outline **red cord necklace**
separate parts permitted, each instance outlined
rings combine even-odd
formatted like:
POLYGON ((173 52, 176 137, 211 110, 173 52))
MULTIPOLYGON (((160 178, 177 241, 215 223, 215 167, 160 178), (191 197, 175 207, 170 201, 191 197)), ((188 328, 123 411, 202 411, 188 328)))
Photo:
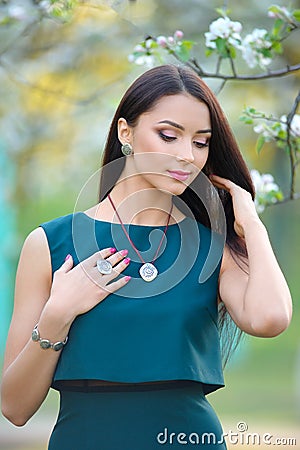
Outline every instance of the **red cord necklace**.
POLYGON ((154 257, 152 261, 147 263, 145 262, 140 253, 134 244, 129 236, 125 227, 123 223, 109 194, 108 193, 108 197, 123 229, 123 230, 129 241, 132 247, 135 251, 139 257, 143 264, 140 268, 139 271, 141 278, 146 281, 149 282, 153 280, 157 277, 158 273, 157 269, 153 264, 158 254, 162 244, 164 238, 165 238, 169 223, 173 207, 173 201, 170 210, 168 217, 167 223, 164 230, 163 235, 161 239, 158 247, 154 257))

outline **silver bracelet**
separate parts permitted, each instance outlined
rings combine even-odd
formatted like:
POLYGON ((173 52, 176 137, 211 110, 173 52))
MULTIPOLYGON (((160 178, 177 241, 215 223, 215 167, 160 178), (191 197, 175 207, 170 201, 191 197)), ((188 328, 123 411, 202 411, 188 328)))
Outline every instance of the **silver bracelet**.
POLYGON ((50 340, 46 339, 40 337, 40 334, 38 328, 38 324, 36 324, 32 332, 32 340, 35 342, 39 342, 42 349, 47 349, 51 348, 55 351, 59 351, 60 350, 64 347, 68 340, 68 336, 63 340, 65 341, 59 341, 55 343, 50 342, 50 340))

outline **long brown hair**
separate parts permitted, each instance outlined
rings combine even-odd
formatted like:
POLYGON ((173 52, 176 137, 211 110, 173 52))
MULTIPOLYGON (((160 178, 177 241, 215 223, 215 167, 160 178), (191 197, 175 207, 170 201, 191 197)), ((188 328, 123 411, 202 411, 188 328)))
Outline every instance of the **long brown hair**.
MULTIPOLYGON (((251 177, 228 122, 215 95, 199 76, 189 68, 172 65, 162 65, 149 70, 136 79, 124 94, 117 109, 111 124, 102 160, 102 168, 114 160, 113 169, 108 165, 106 170, 102 170, 100 182, 99 201, 104 199, 118 180, 124 167, 124 156, 121 151, 121 144, 118 138, 118 118, 125 118, 129 126, 135 127, 140 116, 155 106, 159 99, 165 96, 187 93, 206 104, 210 113, 212 133, 210 142, 208 159, 202 171, 205 175, 216 174, 228 179, 250 192, 254 201, 255 193, 251 177)), ((245 243, 236 233, 234 229, 234 215, 231 195, 223 189, 218 189, 218 193, 223 206, 226 218, 226 242, 232 255, 243 270, 247 267, 247 251, 245 243)), ((219 306, 219 324, 224 364, 238 343, 242 334, 229 317, 225 306, 222 301, 219 306)), ((210 227, 210 221, 206 209, 190 185, 179 197, 191 210, 196 220, 210 227)))

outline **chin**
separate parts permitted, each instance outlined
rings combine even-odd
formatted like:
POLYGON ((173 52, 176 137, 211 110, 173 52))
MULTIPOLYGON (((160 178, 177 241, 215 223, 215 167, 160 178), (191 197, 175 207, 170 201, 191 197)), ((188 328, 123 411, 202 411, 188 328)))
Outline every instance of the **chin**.
POLYGON ((168 186, 166 186, 156 187, 160 190, 169 194, 177 196, 181 195, 186 189, 189 186, 185 184, 180 182, 175 182, 177 183, 168 183, 168 186))

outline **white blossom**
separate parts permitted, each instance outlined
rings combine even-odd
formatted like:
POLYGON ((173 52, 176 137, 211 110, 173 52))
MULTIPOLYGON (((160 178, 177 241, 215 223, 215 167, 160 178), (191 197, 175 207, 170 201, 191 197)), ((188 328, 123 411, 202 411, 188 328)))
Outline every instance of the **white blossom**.
MULTIPOLYGON (((297 137, 300 137, 300 116, 299 114, 295 114, 293 117, 290 127, 291 131, 292 134, 297 137)), ((282 117, 281 115, 280 121, 285 123, 282 123, 281 125, 283 130, 286 131, 287 131, 287 125, 284 124, 287 122, 287 117, 288 116, 284 115, 282 117)))
POLYGON ((243 40, 241 45, 242 55, 243 59, 247 62, 248 65, 251 69, 257 65, 264 67, 268 65, 272 62, 272 58, 264 56, 261 51, 265 49, 271 49, 272 43, 268 38, 268 34, 267 30, 263 29, 254 29, 252 33, 247 35, 243 40))
POLYGON ((128 61, 131 63, 135 62, 135 58, 136 59, 134 55, 133 54, 129 54, 128 57, 128 61))
POLYGON ((206 32, 205 35, 206 42, 205 43, 206 47, 213 48, 211 49, 216 49, 216 43, 215 41, 216 37, 213 33, 209 32, 206 32))
POLYGON ((291 128, 292 132, 295 136, 299 136, 300 138, 300 116, 299 114, 295 114, 292 120, 291 124, 291 128))
POLYGON ((272 203, 276 203, 277 200, 276 195, 279 191, 279 186, 275 183, 274 178, 271 174, 261 174, 257 169, 252 169, 250 172, 256 195, 255 198, 255 204, 256 208, 259 213, 263 212, 265 208, 265 205, 271 201, 272 203), (269 194, 273 192, 275 194, 273 197, 269 194), (266 198, 268 194, 268 199, 266 198))
POLYGON ((290 11, 285 7, 276 5, 277 12, 272 11, 268 11, 268 17, 273 18, 277 18, 285 20, 288 19, 288 20, 292 18, 292 15, 290 11))
POLYGON ((144 53, 145 52, 145 48, 141 45, 139 44, 135 46, 133 51, 136 52, 144 53))
POLYGON ((8 14, 10 18, 17 20, 24 20, 26 17, 26 13, 25 9, 21 6, 17 5, 13 5, 8 8, 8 14))
POLYGON ((210 24, 209 32, 204 33, 206 41, 206 46, 215 50, 216 46, 215 40, 219 38, 228 39, 228 42, 235 47, 239 47, 241 40, 240 34, 239 34, 242 30, 242 26, 240 22, 233 22, 227 17, 223 18, 220 18, 210 24))
POLYGON ((49 9, 51 5, 49 0, 41 0, 43 1, 39 2, 38 7, 48 12, 48 8, 49 9))
POLYGON ((146 49, 150 49, 154 41, 151 39, 146 39, 145 42, 146 49))
POLYGON ((269 128, 267 124, 265 123, 260 123, 256 125, 253 129, 255 133, 261 134, 266 138, 272 138, 276 136, 277 134, 277 132, 269 128))
POLYGON ((152 55, 148 55, 144 54, 146 55, 142 55, 135 58, 134 61, 137 65, 143 65, 149 68, 150 68, 154 67, 155 63, 154 58, 152 55))

